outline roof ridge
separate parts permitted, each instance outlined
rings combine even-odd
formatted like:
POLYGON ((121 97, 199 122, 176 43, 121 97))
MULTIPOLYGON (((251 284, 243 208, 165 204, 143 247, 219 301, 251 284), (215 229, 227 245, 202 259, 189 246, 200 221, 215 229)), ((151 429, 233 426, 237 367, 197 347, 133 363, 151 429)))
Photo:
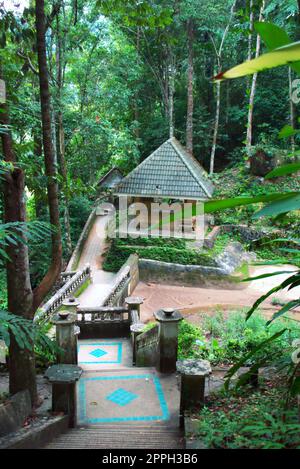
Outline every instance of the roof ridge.
POLYGON ((189 159, 193 160, 195 164, 197 164, 203 176, 207 178, 208 182, 207 173, 194 156, 186 150, 180 142, 174 137, 168 140, 170 140, 170 142, 175 150, 187 167, 196 181, 202 188, 207 195, 208 197, 212 197, 212 195, 205 185, 202 182, 194 171, 194 169, 190 166, 190 162, 189 159))
MULTIPOLYGON (((169 167, 181 165, 183 169, 182 178, 186 177, 191 178, 190 183, 186 179, 182 192, 187 199, 189 194, 192 198, 196 193, 200 195, 199 198, 206 197, 211 198, 213 189, 211 183, 207 177, 207 173, 194 156, 190 155, 174 136, 165 141, 119 182, 115 187, 116 193, 129 193, 128 190, 140 191, 141 194, 145 193, 147 186, 145 176, 149 172, 149 168, 153 168, 150 172, 150 185, 152 185, 150 193, 154 191, 153 172, 154 165, 158 165, 158 169, 164 164, 165 180, 160 182, 162 191, 166 196, 164 188, 168 188, 170 184, 174 186, 175 178, 168 182, 169 167), (169 156, 170 166, 165 157, 168 153, 169 156), (136 184, 138 184, 139 189, 131 189, 136 184)), ((180 192, 173 187, 174 195, 180 192)), ((157 173, 158 181, 161 177, 161 173, 157 173)), ((181 179, 181 174, 178 174, 179 180, 181 179)), ((158 197, 159 191, 156 195, 158 197)))

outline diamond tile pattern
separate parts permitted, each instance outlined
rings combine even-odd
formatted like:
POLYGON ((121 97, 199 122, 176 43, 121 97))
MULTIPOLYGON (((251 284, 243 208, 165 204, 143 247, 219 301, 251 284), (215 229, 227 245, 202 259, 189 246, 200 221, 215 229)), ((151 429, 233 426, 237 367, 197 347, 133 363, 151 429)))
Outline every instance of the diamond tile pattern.
POLYGON ((163 196, 173 198, 190 198, 207 199, 211 197, 214 189, 212 184, 209 180, 206 172, 195 158, 189 154, 181 144, 174 138, 167 141, 155 151, 130 173, 116 186, 116 193, 144 196, 159 197, 163 196))
POLYGON ((139 396, 135 394, 125 390, 123 388, 119 388, 111 394, 106 397, 106 399, 111 401, 116 404, 122 407, 127 405, 139 396))
POLYGON ((90 355, 92 355, 97 358, 99 358, 107 354, 107 352, 103 350, 98 348, 99 349, 94 349, 91 353, 90 351, 90 355))

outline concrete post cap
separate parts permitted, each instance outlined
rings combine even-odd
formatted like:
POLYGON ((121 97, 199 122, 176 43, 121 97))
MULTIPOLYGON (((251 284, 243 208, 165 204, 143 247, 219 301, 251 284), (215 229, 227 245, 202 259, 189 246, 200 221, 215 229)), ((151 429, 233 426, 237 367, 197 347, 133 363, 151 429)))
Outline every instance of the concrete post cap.
POLYGON ((125 303, 129 305, 138 305, 143 304, 144 300, 142 297, 130 296, 125 298, 125 303))
POLYGON ((180 312, 179 311, 172 308, 166 308, 159 310, 156 312, 154 312, 154 316, 157 321, 160 322, 177 322, 182 320, 183 318, 180 312))
POLYGON ((62 304, 64 306, 79 306, 80 304, 79 300, 75 297, 72 297, 72 296, 68 298, 63 301, 62 304))
POLYGON ((64 310, 54 314, 51 318, 51 323, 57 325, 69 325, 76 322, 77 320, 77 314, 71 312, 67 310, 64 310))
POLYGON ((135 332, 142 332, 144 330, 145 326, 145 324, 141 323, 135 323, 130 326, 130 331, 134 333, 135 332))
POLYGON ((210 362, 206 360, 196 359, 186 359, 184 360, 178 360, 176 363, 176 367, 178 372, 185 375, 194 376, 200 376, 204 377, 209 376, 212 372, 211 366, 210 362))

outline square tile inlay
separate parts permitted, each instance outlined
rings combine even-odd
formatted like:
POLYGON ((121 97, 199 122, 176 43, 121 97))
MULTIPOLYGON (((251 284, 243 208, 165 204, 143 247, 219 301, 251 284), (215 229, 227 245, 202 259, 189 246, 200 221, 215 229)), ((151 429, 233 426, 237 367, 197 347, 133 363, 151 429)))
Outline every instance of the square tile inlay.
POLYGON ((86 375, 79 380, 78 387, 79 391, 78 408, 78 420, 80 424, 92 424, 137 421, 161 421, 168 420, 170 416, 162 387, 159 378, 154 374, 135 374, 129 371, 125 371, 121 373, 109 372, 100 374, 96 376, 90 376, 86 375))
POLYGON ((97 365, 119 365, 122 361, 122 342, 108 342, 101 341, 97 342, 91 342, 93 343, 85 342, 78 344, 78 364, 97 365))
POLYGON ((99 349, 96 349, 92 351, 91 350, 90 355, 92 355, 97 358, 99 358, 107 354, 107 352, 103 350, 99 349))
POLYGON ((105 398, 120 406, 124 406, 130 403, 139 396, 135 394, 127 391, 121 388, 119 388, 111 394, 105 398))

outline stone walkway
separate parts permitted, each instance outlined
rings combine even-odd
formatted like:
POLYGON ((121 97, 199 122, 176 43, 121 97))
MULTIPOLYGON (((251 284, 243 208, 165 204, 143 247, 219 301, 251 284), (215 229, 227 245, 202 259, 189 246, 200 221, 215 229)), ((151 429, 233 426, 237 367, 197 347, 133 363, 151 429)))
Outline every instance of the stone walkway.
POLYGON ((83 448, 98 449, 102 448, 109 449, 124 448, 133 449, 137 448, 150 449, 180 449, 184 448, 183 434, 179 428, 179 410, 180 396, 177 376, 157 373, 153 368, 132 368, 132 349, 129 339, 92 339, 79 341, 78 348, 78 365, 82 367, 84 371, 77 385, 77 428, 69 431, 54 439, 45 449, 75 449, 83 448))
POLYGON ((115 273, 105 272, 102 268, 103 254, 108 247, 106 239, 106 227, 109 220, 109 215, 97 216, 86 241, 78 264, 78 270, 84 268, 86 264, 90 264, 92 273, 92 279, 91 283, 79 297, 80 305, 84 307, 89 307, 98 306, 101 304, 101 300, 105 297, 109 290, 109 286, 115 277, 115 273))
POLYGON ((78 384, 78 424, 88 426, 101 424, 130 423, 137 424, 164 425, 175 428, 178 426, 179 394, 177 379, 175 375, 161 375, 151 368, 140 368, 132 367, 132 349, 129 339, 92 339, 79 341, 78 348, 78 364, 83 368, 84 372, 78 384))
MULTIPOLYGON (((286 279, 290 274, 282 274, 250 282, 244 284, 244 289, 237 289, 233 290, 213 287, 209 288, 199 287, 188 287, 140 282, 137 286, 134 293, 137 296, 144 298, 144 302, 141 306, 141 317, 144 322, 153 321, 153 312, 161 308, 174 307, 178 309, 185 315, 196 314, 200 312, 211 313, 215 313, 219 309, 227 311, 237 310, 243 308, 250 308, 255 301, 263 294, 286 279)), ((284 301, 289 301, 300 297, 300 286, 292 290, 285 289, 283 292, 279 292, 272 295, 262 304, 262 308, 266 316, 272 315, 277 309, 272 303, 272 299, 276 297, 284 301)), ((256 266, 250 267, 250 275, 252 277, 276 271, 288 271, 292 272, 298 269, 294 266, 290 265, 284 265, 282 266, 256 266)), ((300 319, 300 307, 292 313, 295 319, 300 319)))

